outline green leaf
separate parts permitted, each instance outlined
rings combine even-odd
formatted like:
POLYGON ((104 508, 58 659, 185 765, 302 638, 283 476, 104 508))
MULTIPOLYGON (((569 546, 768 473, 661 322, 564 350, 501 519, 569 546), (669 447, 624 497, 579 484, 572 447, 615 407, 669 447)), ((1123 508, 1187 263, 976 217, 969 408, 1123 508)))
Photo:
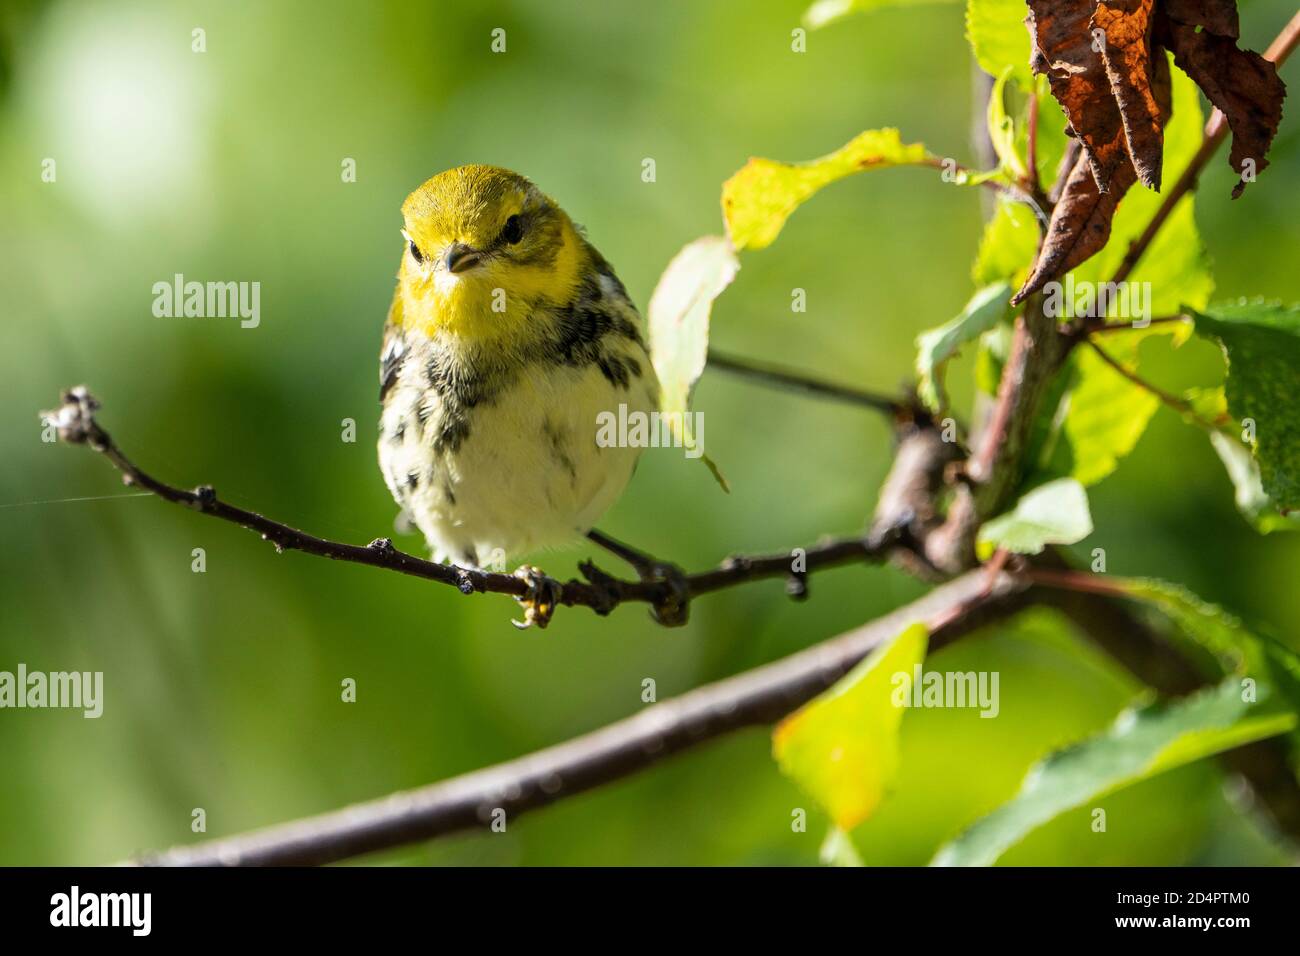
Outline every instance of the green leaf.
POLYGON ((1277 688, 1292 709, 1300 709, 1300 655, 1267 632, 1247 627, 1241 620, 1220 607, 1204 601, 1183 587, 1159 580, 1142 578, 1114 578, 1109 583, 1158 611, 1174 625, 1176 635, 1211 654, 1225 671, 1234 676, 1254 678, 1261 686, 1277 688))
POLYGON ((782 772, 792 779, 824 807, 840 830, 851 830, 874 812, 895 778, 898 761, 898 732, 914 672, 924 658, 929 633, 922 624, 913 624, 886 645, 880 647, 828 690, 782 721, 773 732, 773 754, 782 772))
POLYGON ((764 248, 774 241, 789 216, 805 201, 829 183, 865 170, 903 165, 932 164, 939 160, 919 144, 903 144, 896 128, 866 130, 836 152, 805 163, 788 163, 755 157, 723 184, 722 201, 724 221, 735 250, 764 248))
POLYGON ((1244 430, 1240 442, 1226 430, 1218 430, 1231 422, 1224 387, 1189 387, 1183 396, 1190 410, 1184 417, 1189 423, 1206 427, 1211 444, 1221 461, 1234 488, 1235 503, 1244 518, 1263 535, 1279 530, 1300 530, 1300 511, 1284 515, 1263 489, 1259 466, 1246 442, 1244 430))
MULTIPOLYGON (((693 449, 695 442, 687 413, 692 389, 704 368, 707 355, 711 304, 733 280, 740 266, 730 244, 724 237, 707 236, 688 244, 673 259, 661 277, 649 301, 648 324, 652 359, 661 387, 660 407, 674 431, 680 434, 685 445, 693 449)), ((725 480, 707 454, 700 456, 724 490, 728 490, 725 480)))
MULTIPOLYGON (((1159 405, 1157 397, 1132 383, 1088 348, 1077 349, 1060 374, 1036 424, 1027 458, 1031 465, 1027 484, 1031 485, 1061 477, 1072 477, 1087 487, 1097 483, 1114 471, 1120 460, 1133 450, 1159 405)), ((1136 342, 1123 343, 1113 350, 1107 341, 1107 350, 1127 354, 1136 342)), ((1116 357, 1127 367, 1136 367, 1136 361, 1116 357)))
POLYGON ((1008 282, 1018 288, 1035 256, 1039 238, 1039 229, 1035 215, 1028 206, 1000 197, 993 215, 985 226, 972 272, 972 279, 978 288, 998 282, 1008 282))
POLYGON ((856 13, 863 13, 886 7, 926 5, 957 2, 957 0, 815 0, 803 15, 803 24, 810 29, 817 29, 856 13))
POLYGON ((980 528, 977 540, 977 552, 984 558, 999 548, 1022 554, 1039 554, 1049 544, 1072 544, 1088 536, 1093 529, 1086 492, 1082 484, 1073 479, 1062 478, 1033 489, 1022 496, 1011 511, 989 521, 980 528))
POLYGON ((966 11, 966 34, 978 63, 983 70, 992 76, 999 78, 1008 67, 1016 84, 1025 91, 1033 90, 1033 79, 1030 69, 1030 39, 1024 23, 1027 8, 1022 0, 968 0, 966 11))
POLYGON ((941 326, 923 333, 916 338, 917 354, 915 366, 918 377, 918 395, 927 406, 936 411, 947 402, 940 379, 943 364, 956 353, 963 344, 977 338, 1008 314, 1011 286, 1004 281, 981 289, 972 297, 958 316, 941 326))
POLYGON ((1007 113, 1005 104, 1006 84, 1012 73, 1012 67, 1008 65, 997 79, 990 93, 986 119, 989 138, 1002 167, 1016 180, 1022 180, 1027 177, 1027 170, 1018 150, 1015 124, 1007 113))
POLYGON ((1212 336, 1222 345, 1229 366, 1225 390, 1230 415, 1240 423, 1254 422, 1254 458, 1258 465, 1262 491, 1286 513, 1300 509, 1300 420, 1293 409, 1300 386, 1300 306, 1285 307, 1278 303, 1243 300, 1235 304, 1214 306, 1196 315, 1196 332, 1204 336, 1212 336))
MULTIPOLYGON (((1048 76, 1036 74, 1034 93, 1038 101, 1038 111, 1036 163, 1040 184, 1045 192, 1050 191, 1056 181, 1063 156, 1070 140, 1063 122, 1060 107, 1051 92, 1048 76)), ((1027 119, 1020 123, 1017 142, 1022 154, 1027 156, 1028 124, 1027 119)))
POLYGON ((1296 710, 1300 705, 1300 656, 1272 636, 1246 627, 1239 619, 1178 586, 1150 579, 1106 578, 1111 587, 1155 610, 1171 624, 1172 636, 1210 654, 1229 675, 1220 685, 1170 703, 1125 710, 1106 733, 1053 755, 1030 770, 1017 797, 977 823, 939 853, 934 863, 950 865, 987 865, 1036 827, 1061 813, 1169 769, 1262 738, 1296 730, 1296 710))
POLYGON ((1227 407, 1226 396, 1222 387, 1194 387, 1186 390, 1183 397, 1190 407, 1193 414, 1203 420, 1213 424, 1222 424, 1230 420, 1227 407))
POLYGON ((976 823, 937 853, 932 865, 951 866, 988 866, 1033 830, 1070 809, 1083 806, 1120 789, 1170 769, 1225 750, 1291 730, 1296 726, 1296 714, 1244 701, 1240 679, 1232 676, 1217 686, 1179 700, 1125 709, 1105 733, 1053 754, 1030 769, 1016 797, 976 823))
POLYGON ((1261 533, 1266 534, 1280 530, 1300 530, 1300 510, 1283 514, 1264 490, 1259 465, 1248 448, 1222 432, 1214 431, 1209 434, 1212 445, 1223 463, 1235 490, 1235 502, 1242 515, 1261 533))

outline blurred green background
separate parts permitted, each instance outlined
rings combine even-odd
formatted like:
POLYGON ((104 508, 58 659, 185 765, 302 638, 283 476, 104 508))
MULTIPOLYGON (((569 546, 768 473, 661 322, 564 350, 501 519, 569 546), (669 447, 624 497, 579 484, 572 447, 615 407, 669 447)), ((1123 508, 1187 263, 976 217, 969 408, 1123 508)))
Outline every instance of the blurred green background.
MULTIPOLYGON (((249 533, 147 498, 39 503, 124 492, 108 465, 86 451, 42 442, 37 412, 83 381, 106 403, 100 419, 141 465, 182 486, 211 482, 223 497, 323 535, 362 542, 391 532, 395 509, 374 464, 378 340, 400 252, 398 204, 428 175, 468 161, 504 165, 529 175, 582 223, 643 306, 665 263, 689 239, 720 230, 719 185, 752 154, 800 160, 831 151, 868 126, 894 125, 939 153, 970 161, 971 74, 960 5, 877 11, 810 34, 806 54, 789 50, 801 2, 529 3, 9 3, 2 9, 0 356, 0 670, 103 670, 106 708, 98 721, 70 711, 0 710, 0 864, 107 863, 138 850, 189 841, 192 808, 206 809, 209 836, 226 835, 433 781, 557 742, 638 710, 642 679, 655 678, 660 699, 798 650, 920 594, 920 586, 895 570, 850 568, 815 577, 809 602, 793 605, 774 581, 700 599, 687 629, 661 630, 636 606, 605 619, 564 609, 546 632, 514 630, 512 602, 271 549, 249 533), (180 272, 188 278, 261 282, 261 327, 243 330, 235 319, 155 319, 151 286, 180 272), (340 702, 340 681, 357 680, 358 702, 340 702), (507 30, 507 53, 489 51, 494 27, 507 30), (191 572, 191 549, 206 549, 207 573, 191 572), (41 182, 42 159, 57 160, 57 182, 41 182), (341 441, 342 419, 358 421, 357 442, 341 441), (357 182, 341 182, 343 159, 356 159, 357 182), (206 30, 206 53, 191 52, 193 28, 206 30), (640 180, 645 157, 656 159, 657 182, 640 180)), ((752 255, 714 310, 714 344, 871 388, 894 389, 909 375, 914 335, 954 315, 966 300, 982 211, 976 191, 946 187, 933 171, 895 169, 840 182, 796 214, 772 249, 752 255), (791 314, 791 288, 807 289, 808 312, 791 314)), ((603 529, 693 569, 737 550, 777 550, 862 526, 890 456, 888 425, 865 412, 786 395, 706 372, 695 405, 708 415, 708 448, 734 486, 725 497, 702 467, 670 451, 650 452, 603 529)), ((386 863, 539 864, 811 864, 826 821, 770 761, 768 734, 757 729, 708 745, 639 776, 514 821, 504 835, 466 835, 369 859, 386 863), (808 833, 791 832, 792 808, 810 809, 808 833)), ((925 863, 940 842, 1009 796, 1035 757, 1105 725, 1137 688, 1051 616, 1036 613, 944 652, 936 667, 1001 671, 1001 718, 981 721, 972 710, 908 715, 899 791, 855 836, 867 863, 925 863)), ((1203 435, 1163 409, 1138 449, 1092 496, 1097 531, 1081 548, 1106 547, 1111 572, 1169 577, 1289 636, 1300 626, 1300 538, 1258 536, 1235 514, 1229 482, 1203 435)), ((1267 835, 1235 812, 1216 767, 1204 762, 1107 799, 1109 832, 1095 835, 1083 810, 1034 833, 1005 862, 1093 864, 1262 863, 1282 859, 1267 835)), ((1197 211, 1225 298, 1249 293, 1300 301, 1300 124, 1286 120, 1261 183, 1230 203, 1231 173, 1220 157, 1205 177, 1197 211)), ((1245 41, 1260 50, 1294 11, 1290 0, 1257 0, 1242 9, 1245 41)), ((1192 371, 1213 382, 1220 363, 1211 348, 1189 344, 1192 371)), ((569 577, 588 546, 541 557, 549 573, 569 577)), ((953 367, 953 395, 969 395, 969 361, 953 367)), ((1164 369, 1164 385, 1195 383, 1164 369)))

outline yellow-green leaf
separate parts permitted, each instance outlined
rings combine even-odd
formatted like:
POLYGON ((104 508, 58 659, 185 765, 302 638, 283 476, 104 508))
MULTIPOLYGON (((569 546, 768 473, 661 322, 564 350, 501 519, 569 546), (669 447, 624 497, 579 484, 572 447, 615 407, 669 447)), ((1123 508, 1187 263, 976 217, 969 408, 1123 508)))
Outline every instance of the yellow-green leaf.
POLYGON ((789 163, 755 157, 723 184, 722 209, 728 233, 736 250, 765 248, 776 238, 787 219, 800 205, 824 186, 857 172, 900 165, 931 163, 937 160, 920 144, 903 144, 897 128, 866 130, 837 151, 809 162, 789 163))
MULTIPOLYGON (((1029 485, 1061 476, 1072 477, 1087 487, 1097 483, 1115 471, 1120 460, 1133 450, 1159 406, 1158 397, 1132 383, 1090 349, 1082 348, 1070 357, 1036 423, 1027 459, 1030 464, 1029 485)), ((1129 369, 1136 369, 1137 343, 1126 338, 1140 332, 1114 334, 1102 343, 1114 359, 1129 369)))
POLYGON ((1027 178, 1027 169, 1017 149, 1015 124, 1007 112, 1005 102, 1007 80, 1012 76, 1013 67, 1007 66, 996 81, 990 94, 986 117, 988 133, 991 143, 1003 169, 1008 172, 1018 181, 1027 178))
MULTIPOLYGON (((651 297, 648 312, 648 325, 652 359, 661 387, 660 410, 688 448, 696 447, 688 413, 691 392, 705 365, 708 347, 709 325, 712 303, 733 280, 740 265, 730 244, 724 237, 708 236, 696 240, 683 248, 664 271, 651 297)), ((702 458, 725 491, 728 486, 710 458, 704 454, 702 458)))
POLYGON ((1022 496, 1011 511, 990 520, 980 528, 977 539, 977 553, 986 558, 998 548, 1022 554, 1038 554, 1049 544, 1073 544, 1088 536, 1093 530, 1086 490, 1078 481, 1070 478, 1061 478, 1033 489, 1022 496))
POLYGON ((1240 619, 1223 608, 1204 601, 1182 586, 1150 578, 1110 578, 1111 584, 1158 611, 1173 625, 1175 635, 1212 654, 1225 671, 1235 676, 1248 677, 1278 690, 1292 709, 1300 710, 1300 655, 1274 635, 1259 627, 1249 627, 1240 619))
POLYGON ((966 33, 977 61, 982 69, 994 77, 1000 76, 1009 66, 1017 86, 1026 91, 1033 89, 1033 80, 1030 68, 1030 39, 1024 24, 1026 9, 1024 0, 968 0, 966 11, 966 33))
POLYGON ((1259 469, 1262 491, 1287 512, 1300 511, 1300 424, 1293 408, 1300 385, 1300 305, 1287 307, 1275 302, 1241 300, 1206 308, 1196 316, 1196 332, 1220 342, 1229 365, 1225 388, 1228 408, 1233 419, 1249 427, 1253 453, 1259 469))
POLYGON ((947 401, 942 385, 942 366, 957 353, 962 345, 981 336, 1007 314, 1011 287, 1003 281, 984 288, 976 293, 958 316, 943 325, 922 333, 916 340, 917 354, 915 366, 918 377, 917 396, 932 410, 938 411, 947 401))
POLYGON ((822 805, 840 830, 850 830, 874 813, 895 778, 898 762, 898 730, 910 693, 914 672, 924 658, 928 637, 927 628, 916 623, 870 655, 830 689, 778 724, 773 734, 773 752, 780 769, 822 805))
POLYGON ((1032 210, 1026 205, 1000 197, 993 215, 985 226, 972 271, 972 279, 978 288, 1002 281, 1010 282, 1018 288, 1035 256, 1040 233, 1037 220, 1032 210))
POLYGON ((1296 726, 1296 715, 1289 710, 1245 700, 1240 679, 1231 676, 1218 686, 1172 702, 1150 704, 1125 710, 1104 733, 1047 757, 1029 770, 1016 797, 976 823, 937 853, 932 866, 987 866, 1041 825, 1069 810, 1178 766, 1257 740, 1287 732, 1296 726))
POLYGON ((1260 533, 1265 534, 1280 530, 1300 530, 1300 511, 1282 512, 1274 500, 1264 491, 1259 464, 1248 447, 1223 432, 1213 431, 1209 435, 1212 445, 1223 463, 1234 490, 1234 497, 1238 510, 1260 533))

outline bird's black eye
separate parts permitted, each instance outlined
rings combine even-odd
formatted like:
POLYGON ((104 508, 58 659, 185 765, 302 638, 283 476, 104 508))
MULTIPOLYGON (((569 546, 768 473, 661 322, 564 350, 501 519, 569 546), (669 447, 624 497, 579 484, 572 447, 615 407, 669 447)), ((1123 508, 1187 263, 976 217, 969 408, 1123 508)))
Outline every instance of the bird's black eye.
POLYGON ((522 218, 518 215, 511 215, 506 221, 502 230, 501 236, 504 241, 509 244, 516 244, 522 239, 524 231, 524 226, 522 218))
POLYGON ((410 252, 417 264, 423 264, 424 258, 418 247, 412 239, 409 243, 410 252))

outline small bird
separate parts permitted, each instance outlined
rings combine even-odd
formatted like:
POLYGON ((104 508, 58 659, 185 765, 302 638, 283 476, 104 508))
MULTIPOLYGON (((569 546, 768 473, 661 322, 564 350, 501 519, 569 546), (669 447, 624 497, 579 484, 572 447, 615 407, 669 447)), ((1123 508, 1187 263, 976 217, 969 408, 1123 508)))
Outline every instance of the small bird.
POLYGON ((562 209, 522 175, 493 166, 467 165, 439 173, 410 194, 403 204, 403 251, 381 351, 378 457, 383 476, 396 501, 424 534, 435 558, 473 567, 496 566, 508 558, 563 544, 586 533, 620 495, 631 477, 640 447, 601 447, 597 442, 599 413, 650 412, 657 408, 659 386, 643 337, 640 316, 612 267, 562 209))

